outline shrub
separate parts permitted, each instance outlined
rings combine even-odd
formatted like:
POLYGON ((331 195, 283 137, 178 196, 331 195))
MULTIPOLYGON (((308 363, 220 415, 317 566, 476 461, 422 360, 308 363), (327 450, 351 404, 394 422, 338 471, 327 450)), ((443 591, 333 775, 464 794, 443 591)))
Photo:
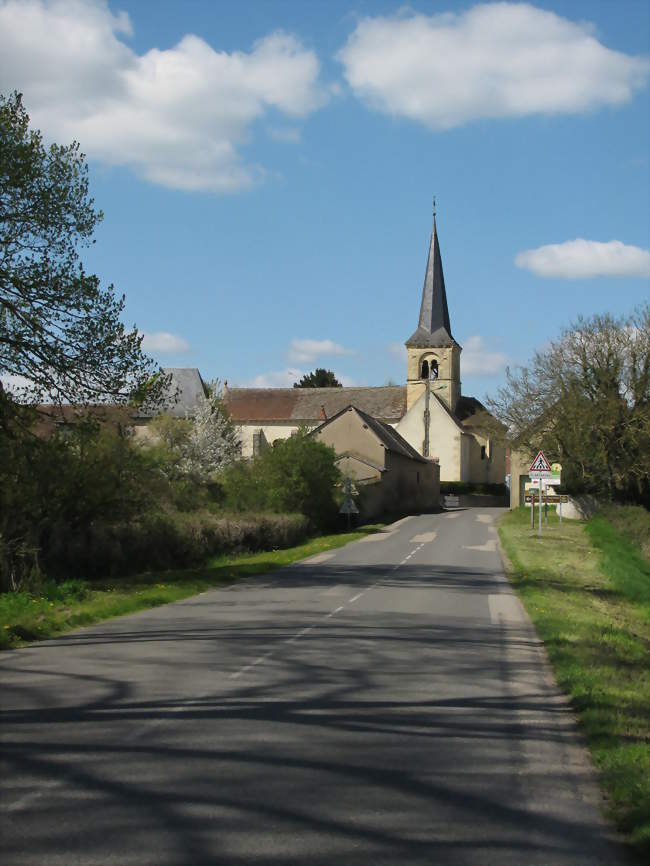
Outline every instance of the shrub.
MULTIPOLYGON (((212 555, 246 551, 255 551, 294 546, 307 538, 310 522, 302 515, 268 514, 250 514, 218 515, 204 510, 190 513, 145 513, 136 519, 127 522, 94 524, 83 533, 76 533, 63 526, 54 543, 48 548, 45 566, 48 574, 58 578, 69 577, 92 579, 132 574, 145 571, 199 566, 212 555)), ((67 579, 60 587, 67 587, 66 592, 72 592, 77 583, 67 579)))
POLYGON ((227 507, 237 510, 268 510, 276 512, 299 512, 307 516, 316 528, 326 528, 335 524, 337 515, 337 485, 340 480, 340 473, 335 464, 335 450, 310 437, 303 430, 287 439, 276 441, 273 446, 251 461, 240 461, 228 469, 221 478, 227 507))
POLYGON ((505 484, 487 483, 477 483, 459 482, 455 481, 451 482, 440 482, 440 489, 441 495, 450 494, 458 494, 456 495, 469 494, 487 495, 498 496, 506 496, 508 491, 505 484))

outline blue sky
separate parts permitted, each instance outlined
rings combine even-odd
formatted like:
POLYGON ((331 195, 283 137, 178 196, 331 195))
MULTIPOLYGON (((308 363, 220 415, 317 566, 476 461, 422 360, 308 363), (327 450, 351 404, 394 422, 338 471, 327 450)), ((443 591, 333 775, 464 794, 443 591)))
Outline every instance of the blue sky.
POLYGON ((650 5, 644 0, 521 4, 329 2, 178 2, 0 0, 0 91, 22 90, 27 110, 48 138, 64 143, 77 138, 90 159, 92 195, 106 216, 85 263, 127 298, 126 319, 144 332, 152 353, 164 366, 198 366, 205 378, 221 377, 231 384, 285 385, 319 365, 333 369, 345 383, 377 385, 406 379, 401 345, 416 326, 435 196, 453 334, 465 349, 460 359, 464 393, 481 397, 502 383, 505 364, 520 364, 579 315, 628 313, 650 295, 650 184, 649 151, 650 5))

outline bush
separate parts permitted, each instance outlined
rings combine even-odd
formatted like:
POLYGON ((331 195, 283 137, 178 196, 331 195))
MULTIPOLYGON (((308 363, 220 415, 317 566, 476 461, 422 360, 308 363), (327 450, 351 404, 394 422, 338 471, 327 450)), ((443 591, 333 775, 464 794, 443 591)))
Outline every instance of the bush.
MULTIPOLYGON (((92 579, 132 574, 150 570, 161 570, 199 566, 211 556, 218 554, 291 547, 306 539, 309 529, 309 521, 304 515, 258 514, 216 515, 208 511, 198 511, 191 513, 164 513, 144 514, 136 520, 111 524, 98 522, 83 533, 73 533, 63 527, 48 550, 45 566, 47 573, 58 578, 69 576, 92 579)), ((67 580, 61 587, 74 585, 73 581, 67 580)))
POLYGON ((335 463, 336 455, 334 450, 310 437, 306 432, 301 431, 287 439, 276 441, 273 446, 251 461, 241 461, 229 468, 221 477, 226 506, 235 510, 269 510, 275 512, 299 512, 307 516, 315 528, 324 529, 336 524, 338 507, 337 500, 337 486, 340 481, 340 473, 335 463))
POLYGON ((441 495, 450 494, 454 494, 458 495, 469 494, 500 496, 506 496, 508 492, 507 488, 505 484, 498 484, 458 482, 448 482, 440 482, 440 491, 441 495))

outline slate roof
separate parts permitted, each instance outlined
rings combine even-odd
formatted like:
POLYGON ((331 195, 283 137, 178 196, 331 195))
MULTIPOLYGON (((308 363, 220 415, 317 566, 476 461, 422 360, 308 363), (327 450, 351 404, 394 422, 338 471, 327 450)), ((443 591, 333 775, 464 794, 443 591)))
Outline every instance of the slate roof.
POLYGON ((455 414, 460 421, 464 421, 481 412, 486 412, 488 411, 482 403, 477 398, 466 396, 461 396, 458 401, 455 414))
POLYGON ((224 395, 224 399, 233 420, 237 422, 270 422, 285 421, 297 424, 323 420, 322 408, 328 419, 352 405, 371 416, 386 421, 397 422, 406 412, 406 386, 384 386, 378 387, 305 388, 228 388, 224 395))
POLYGON ((207 391, 198 368, 163 368, 163 372, 171 377, 170 384, 164 391, 161 404, 153 409, 144 405, 140 411, 140 416, 146 418, 164 412, 176 417, 184 418, 193 414, 197 407, 207 397, 207 391))
POLYGON ((419 320, 417 329, 406 342, 407 347, 446 347, 458 345, 452 336, 440 249, 438 240, 435 215, 433 225, 423 288, 419 320))

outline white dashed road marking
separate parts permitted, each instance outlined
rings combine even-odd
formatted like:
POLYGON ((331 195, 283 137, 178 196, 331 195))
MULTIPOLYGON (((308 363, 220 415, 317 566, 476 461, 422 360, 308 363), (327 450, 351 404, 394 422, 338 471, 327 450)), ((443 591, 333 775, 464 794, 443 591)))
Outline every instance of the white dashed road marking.
MULTIPOLYGON (((416 537, 410 541, 420 540, 420 542, 403 560, 392 568, 393 571, 397 570, 415 555, 427 543, 435 538, 436 532, 429 532, 416 537)), ((252 662, 248 663, 238 670, 233 672, 229 675, 229 679, 236 679, 250 671, 254 667, 272 657, 276 650, 272 649, 257 658, 252 662)), ((301 629, 295 634, 284 641, 285 645, 293 643, 308 633, 316 627, 315 623, 301 629)), ((377 581, 348 600, 347 604, 353 604, 366 593, 378 585, 381 581, 377 581)), ((323 595, 332 595, 337 594, 343 589, 343 584, 339 584, 325 591, 323 595)), ((326 614, 323 619, 329 619, 342 611, 346 605, 339 605, 336 609, 326 614)), ((386 533, 385 536, 393 533, 386 533)))

